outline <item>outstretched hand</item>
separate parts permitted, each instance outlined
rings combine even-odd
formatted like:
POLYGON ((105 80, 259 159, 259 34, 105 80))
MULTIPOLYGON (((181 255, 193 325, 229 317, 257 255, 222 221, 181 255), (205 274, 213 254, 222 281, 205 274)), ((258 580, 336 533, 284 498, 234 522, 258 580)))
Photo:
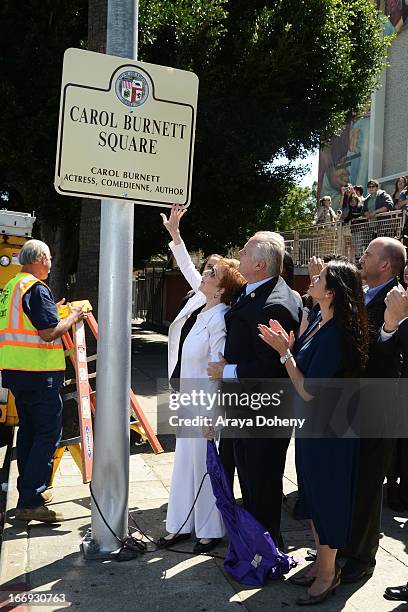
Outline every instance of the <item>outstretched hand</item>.
POLYGON ((184 214, 186 213, 187 209, 176 204, 172 206, 170 214, 168 218, 165 213, 160 213, 161 217, 162 217, 163 225, 167 230, 176 244, 179 244, 181 241, 180 235, 179 228, 180 221, 184 214))

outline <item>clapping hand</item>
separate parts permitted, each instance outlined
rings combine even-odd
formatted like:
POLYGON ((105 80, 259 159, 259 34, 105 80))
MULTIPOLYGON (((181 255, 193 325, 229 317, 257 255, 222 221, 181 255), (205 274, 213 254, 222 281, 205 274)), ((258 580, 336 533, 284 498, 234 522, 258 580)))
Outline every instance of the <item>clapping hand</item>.
POLYGON ((288 335, 278 321, 270 319, 269 323, 269 327, 263 324, 258 324, 259 337, 270 346, 276 350, 281 356, 285 355, 287 351, 292 349, 295 339, 293 332, 292 330, 288 335))
POLYGON ((310 279, 311 279, 315 276, 318 276, 325 266, 325 265, 324 261, 320 258, 315 256, 312 256, 309 261, 308 264, 308 270, 310 279))
POLYGON ((398 326, 401 320, 408 316, 408 290, 404 291, 397 287, 393 287, 388 293, 385 299, 386 309, 384 315, 384 327, 386 331, 394 331, 398 326))
POLYGON ((170 214, 168 218, 165 213, 160 213, 163 221, 163 225, 167 230, 173 239, 173 241, 178 245, 181 241, 179 231, 179 227, 180 221, 183 216, 187 211, 187 209, 176 204, 172 206, 170 214))

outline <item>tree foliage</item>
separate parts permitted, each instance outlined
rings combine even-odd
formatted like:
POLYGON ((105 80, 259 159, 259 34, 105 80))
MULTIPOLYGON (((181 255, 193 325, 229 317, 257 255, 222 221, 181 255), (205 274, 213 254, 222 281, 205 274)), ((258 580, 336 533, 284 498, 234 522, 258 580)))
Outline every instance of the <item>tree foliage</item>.
MULTIPOLYGON (((315 182, 312 187, 304 187, 292 186, 285 195, 280 203, 279 212, 275 222, 275 230, 282 231, 310 226, 313 223, 316 211, 317 199, 317 182, 315 182)), ((268 214, 270 207, 266 206, 263 212, 265 226, 268 226, 268 214)))
MULTIPOLYGON (((186 216, 184 229, 189 246, 207 251, 225 251, 228 246, 241 243, 249 232, 267 223, 271 229, 280 215, 279 208, 289 190, 292 195, 298 171, 291 165, 277 167, 271 162, 283 154, 291 161, 327 140, 366 105, 383 65, 388 41, 382 34, 382 20, 370 0, 140 0, 139 29, 139 59, 197 72, 200 82, 191 212, 186 216)), ((87 17, 87 0, 27 0, 22 11, 18 3, 5 0, 0 10, 2 28, 0 62, 1 73, 0 96, 0 182, 10 184, 23 196, 23 210, 36 210, 41 223, 55 229, 64 228, 69 249, 78 234, 79 209, 75 200, 57 195, 53 187, 60 82, 63 52, 69 46, 86 47, 87 17)), ((167 238, 164 232, 157 234, 160 221, 157 209, 137 206, 136 211, 135 238, 135 259, 139 261, 163 249, 167 238)))
MULTIPOLYGON (((199 104, 191 214, 185 217, 185 231, 190 247, 222 252, 228 246, 241 243, 249 231, 260 226, 266 206, 272 225, 279 214, 279 204, 297 179, 293 166, 275 168, 270 162, 283 154, 290 160, 301 157, 340 130, 347 120, 365 108, 382 68, 389 40, 382 35, 382 19, 370 0, 289 0, 271 1, 217 0, 213 2, 180 0, 153 2, 142 0, 140 58, 196 71, 200 79, 199 104)), ((144 216, 143 228, 135 226, 137 256, 146 253, 148 241, 157 224, 157 213, 150 211, 144 216)))

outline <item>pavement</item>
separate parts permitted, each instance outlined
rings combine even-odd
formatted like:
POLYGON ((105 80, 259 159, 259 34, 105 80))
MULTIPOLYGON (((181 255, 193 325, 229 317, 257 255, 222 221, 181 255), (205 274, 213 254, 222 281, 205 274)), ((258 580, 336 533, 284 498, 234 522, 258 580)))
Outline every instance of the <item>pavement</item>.
MULTIPOLYGON (((263 588, 242 587, 224 572, 222 559, 226 551, 225 544, 214 551, 217 557, 192 555, 193 541, 184 542, 176 548, 182 552, 156 551, 152 545, 148 553, 126 562, 108 561, 85 561, 80 550, 80 542, 90 525, 90 497, 88 485, 82 484, 81 476, 69 453, 65 453, 56 476, 54 499, 50 507, 63 511, 67 520, 55 527, 33 522, 29 524, 13 521, 12 516, 17 499, 16 490, 17 469, 15 459, 11 462, 8 491, 6 520, 4 528, 0 562, 0 601, 6 602, 8 593, 19 595, 27 591, 34 601, 37 610, 61 610, 67 607, 91 612, 104 609, 114 612, 123 610, 203 612, 222 612, 236 609, 250 611, 296 609, 294 601, 304 591, 284 580, 271 582, 263 588)), ((408 610, 407 604, 386 601, 382 596, 386 586, 404 584, 408 579, 408 513, 397 516, 385 508, 376 570, 371 580, 353 585, 340 586, 333 597, 319 606, 322 611, 371 611, 408 610)), ((156 539, 165 532, 165 519, 174 454, 174 438, 160 438, 166 452, 155 456, 147 445, 133 446, 131 450, 129 508, 137 523, 150 538, 156 539)), ((156 379, 166 377, 167 337, 138 325, 134 330, 132 345, 132 385, 152 425, 156 425, 155 399, 156 379)), ((293 520, 292 510, 296 497, 296 474, 294 464, 294 442, 289 448, 283 488, 288 500, 283 505, 283 535, 289 551, 300 562, 293 574, 306 566, 306 550, 313 544, 308 522, 293 520)), ((29 608, 14 602, 8 609, 21 610, 29 608)), ((235 482, 235 493, 239 498, 239 485, 235 482)))

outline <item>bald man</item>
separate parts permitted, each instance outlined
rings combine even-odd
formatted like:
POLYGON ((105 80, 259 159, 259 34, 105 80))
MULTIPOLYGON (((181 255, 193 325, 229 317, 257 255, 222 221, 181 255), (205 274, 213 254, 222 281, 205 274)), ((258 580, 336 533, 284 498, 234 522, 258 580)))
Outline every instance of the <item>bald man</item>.
MULTIPOLYGON (((374 573, 376 553, 378 549, 381 523, 382 493, 384 479, 391 461, 395 440, 366 438, 361 440, 356 494, 350 542, 346 549, 340 551, 341 556, 347 557, 347 561, 342 570, 342 583, 352 583, 369 577, 374 573)), ((380 350, 378 341, 384 321, 384 314, 386 306, 384 301, 389 291, 398 284, 397 276, 405 266, 406 254, 404 246, 396 239, 383 237, 371 241, 360 260, 362 275, 366 283, 365 296, 370 332, 369 358, 365 376, 369 378, 398 378, 400 374, 400 354, 396 351, 385 360, 380 350)))

